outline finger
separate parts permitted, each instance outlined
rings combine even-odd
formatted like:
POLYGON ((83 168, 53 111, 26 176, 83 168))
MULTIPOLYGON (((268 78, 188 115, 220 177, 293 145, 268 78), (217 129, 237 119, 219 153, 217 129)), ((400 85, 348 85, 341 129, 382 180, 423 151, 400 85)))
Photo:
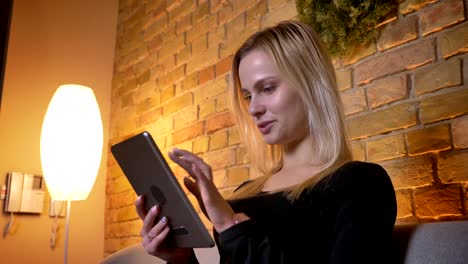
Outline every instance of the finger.
MULTIPOLYGON (((203 175, 210 177, 211 175, 211 167, 206 163, 201 158, 194 154, 185 150, 174 148, 173 151, 174 156, 178 159, 173 161, 186 162, 183 164, 186 166, 189 164, 194 164, 199 167, 203 175)), ((192 165, 190 168, 193 171, 192 165)))
POLYGON ((196 155, 191 152, 184 150, 176 148, 174 148, 173 151, 174 155, 184 160, 191 161, 189 162, 195 163, 199 165, 203 164, 207 165, 206 164, 200 157, 196 155))
POLYGON ((190 162, 181 158, 173 153, 169 152, 168 154, 171 160, 178 164, 180 166, 190 174, 188 175, 192 175, 193 173, 192 169, 191 171, 192 162, 190 162))
POLYGON ((152 242, 162 231, 167 225, 167 218, 165 217, 163 217, 156 225, 143 236, 143 245, 146 245, 152 242))
POLYGON ((150 254, 153 255, 158 255, 158 249, 167 237, 170 230, 169 226, 166 225, 159 234, 146 245, 144 246, 146 251, 150 254))
POLYGON ((146 235, 153 227, 154 222, 160 210, 159 206, 157 205, 156 205, 152 207, 144 219, 142 228, 140 234, 142 237, 146 235))
POLYGON ((136 210, 138 215, 141 220, 144 220, 147 214, 147 212, 144 206, 144 197, 141 195, 136 199, 135 204, 136 210))

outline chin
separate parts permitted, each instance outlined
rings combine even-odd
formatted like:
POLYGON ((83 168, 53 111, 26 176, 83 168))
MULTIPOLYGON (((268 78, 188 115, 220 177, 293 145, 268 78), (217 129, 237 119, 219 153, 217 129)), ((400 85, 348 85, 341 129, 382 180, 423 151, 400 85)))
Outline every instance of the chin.
POLYGON ((279 138, 272 135, 266 135, 265 137, 264 135, 264 140, 266 144, 270 145, 283 144, 283 141, 285 140, 282 140, 279 138))

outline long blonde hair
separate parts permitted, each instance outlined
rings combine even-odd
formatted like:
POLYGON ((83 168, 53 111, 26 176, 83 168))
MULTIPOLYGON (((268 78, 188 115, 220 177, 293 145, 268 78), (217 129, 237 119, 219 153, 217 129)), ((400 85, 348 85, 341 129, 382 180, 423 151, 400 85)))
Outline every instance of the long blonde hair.
POLYGON ((313 145, 315 153, 311 153, 311 157, 317 157, 321 162, 319 172, 297 185, 287 189, 288 197, 295 200, 306 189, 314 185, 344 164, 352 159, 352 157, 346 137, 341 100, 337 89, 335 73, 329 54, 315 32, 307 25, 298 21, 282 21, 275 26, 264 29, 249 37, 237 51, 233 58, 230 86, 230 101, 233 112, 239 126, 239 131, 253 167, 262 175, 233 193, 232 199, 247 197, 259 193, 270 176, 279 171, 283 165, 283 146, 266 144, 249 114, 247 105, 240 90, 239 68, 240 62, 248 53, 255 49, 261 49, 271 56, 277 67, 303 99, 303 103, 307 112, 309 130, 315 139, 313 145))

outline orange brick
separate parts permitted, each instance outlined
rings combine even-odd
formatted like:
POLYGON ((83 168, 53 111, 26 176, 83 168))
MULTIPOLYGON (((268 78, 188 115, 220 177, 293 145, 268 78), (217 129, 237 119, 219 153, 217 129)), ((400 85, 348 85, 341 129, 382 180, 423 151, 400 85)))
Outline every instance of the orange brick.
POLYGON ((146 112, 140 115, 138 119, 137 124, 138 127, 142 127, 146 125, 150 124, 158 120, 163 116, 161 107, 154 109, 146 112))
POLYGON ((218 44, 222 42, 226 39, 226 34, 224 25, 220 25, 222 26, 219 26, 215 29, 209 32, 208 33, 208 46, 209 48, 213 48, 218 47, 218 44))
POLYGON ((207 164, 211 166, 213 170, 224 168, 234 165, 235 159, 235 150, 231 148, 225 148, 218 150, 209 152, 204 154, 203 158, 207 164))
POLYGON ((219 94, 216 98, 216 112, 222 112, 229 109, 229 106, 228 97, 227 93, 221 93, 223 94, 219 94))
POLYGON ((404 15, 418 10, 425 6, 438 1, 439 0, 405 0, 400 3, 399 8, 400 12, 404 15))
POLYGON ((199 20, 198 22, 193 24, 192 29, 186 32, 186 38, 187 44, 191 42, 195 39, 210 31, 215 29, 218 24, 217 21, 217 15, 218 14, 214 13, 204 18, 199 20))
POLYGON ((358 141, 354 141, 350 142, 350 146, 353 157, 353 159, 363 161, 367 160, 366 159, 366 147, 364 142, 360 140, 356 140, 358 141))
POLYGON ((227 41, 228 41, 238 36, 240 31, 241 33, 244 29, 246 25, 245 20, 245 13, 242 13, 227 23, 226 24, 226 33, 227 41))
POLYGON ((125 191, 133 189, 132 188, 132 187, 125 176, 123 176, 116 178, 112 183, 113 188, 112 186, 114 192, 116 193, 125 191))
POLYGON ((414 191, 415 211, 416 215, 420 217, 437 217, 450 215, 453 216, 462 215, 461 209, 460 192, 460 187, 457 185, 447 185, 442 188, 432 187, 419 188, 414 191))
POLYGON ((259 26, 256 22, 251 24, 247 25, 245 29, 237 34, 235 37, 220 44, 220 57, 224 58, 225 57, 232 55, 243 43, 246 39, 259 30, 259 26))
POLYGON ((209 15, 210 13, 210 1, 206 1, 206 2, 199 4, 195 11, 193 13, 193 22, 196 23, 198 22, 209 15))
POLYGON ((173 23, 179 20, 183 17, 189 14, 195 10, 196 8, 196 2, 192 0, 182 0, 180 4, 172 10, 168 10, 169 22, 169 23, 173 23))
POLYGON ((199 104, 206 101, 207 100, 214 98, 218 95, 223 93, 226 92, 228 84, 227 85, 226 75, 225 77, 221 77, 214 80, 205 84, 205 85, 201 86, 194 90, 194 102, 195 104, 199 104))
POLYGON ((231 113, 229 112, 225 112, 212 117, 211 117, 206 120, 206 133, 209 134, 213 133, 221 129, 233 126, 235 124, 234 119, 231 113))
POLYGON ((169 133, 173 128, 173 122, 172 118, 163 118, 152 124, 146 129, 153 135, 163 135, 169 133))
POLYGON ((210 101, 202 102, 200 103, 198 107, 199 107, 199 113, 200 119, 203 119, 215 113, 216 113, 216 104, 215 100, 208 100, 210 101))
POLYGON ((213 66, 209 66, 201 70, 200 69, 199 76, 199 83, 200 85, 205 83, 214 79, 214 68, 215 70, 214 64, 213 66))
POLYGON ((411 190, 403 189, 401 190, 396 190, 395 192, 397 200, 397 218, 403 218, 408 217, 413 215, 412 203, 412 199, 411 190))
POLYGON ((393 185, 395 189, 416 187, 417 186, 422 186, 431 184, 433 181, 433 162, 432 158, 428 155, 423 155, 421 156, 410 156, 379 162, 387 172, 392 180, 393 185))
POLYGON ((194 55, 206 51, 208 47, 208 38, 207 34, 205 34, 198 37, 192 41, 192 51, 194 55))
POLYGON ((453 86, 460 85, 462 81, 461 70, 460 71, 461 65, 460 60, 456 59, 453 59, 446 62, 443 62, 435 65, 431 65, 415 72, 414 80, 416 92, 418 94, 429 92, 448 87, 453 86))
POLYGON ((211 48, 199 53, 195 53, 192 55, 192 59, 187 63, 186 68, 186 73, 188 74, 199 70, 204 68, 217 62, 219 57, 219 52, 218 48, 211 48))
POLYGON ((169 72, 166 74, 158 78, 158 86, 162 88, 172 85, 176 82, 183 79, 185 75, 185 65, 181 65, 174 70, 169 72))
MULTIPOLYGON (((166 5, 166 1, 153 1, 145 3, 145 7, 147 12, 150 13, 152 19, 153 17, 156 19, 160 17, 165 14, 166 5)), ((147 26, 145 23, 145 27, 147 26)))
POLYGON ((446 27, 457 23, 461 21, 465 20, 464 7, 463 0, 444 0, 446 1, 441 1, 422 10, 420 14, 420 25, 423 36, 427 35, 434 32, 446 27))
POLYGON ((437 46, 441 53, 444 58, 447 58, 456 55, 456 54, 468 52, 468 42, 466 38, 468 34, 468 23, 465 23, 459 27, 452 29, 448 29, 442 32, 442 36, 437 38, 438 42, 437 46))
POLYGON ((406 75, 397 75, 375 81, 365 87, 367 91, 367 96, 370 108, 373 108, 405 98, 408 96, 407 81, 406 75))
POLYGON ((218 77, 226 73, 230 72, 232 63, 233 56, 232 55, 223 59, 219 62, 216 65, 216 77, 218 77))
POLYGON ((236 150, 236 163, 237 165, 249 163, 249 161, 250 161, 246 151, 245 147, 243 147, 239 146, 236 150))
POLYGON ((175 114, 173 118, 174 120, 174 129, 179 129, 188 125, 198 120, 197 115, 198 112, 196 107, 191 107, 186 109, 185 109, 175 114))
POLYGON ((175 90, 174 85, 170 85, 170 86, 162 88, 161 95, 161 103, 165 103, 171 99, 175 97, 175 90))
POLYGON ((343 104, 344 111, 345 115, 349 115, 355 113, 360 112, 365 110, 367 105, 363 87, 358 87, 360 88, 353 89, 349 89, 341 93, 341 97, 343 104))
POLYGON ((132 206, 126 206, 118 209, 117 212, 117 221, 122 221, 133 220, 138 218, 139 219, 135 209, 134 205, 130 205, 132 206))
POLYGON ((149 40, 162 33, 167 29, 167 17, 166 15, 162 15, 155 21, 150 25, 146 27, 143 36, 144 40, 148 41, 149 40))
POLYGON ((169 102, 168 102, 166 106, 164 106, 164 115, 167 116, 172 114, 183 109, 192 105, 193 105, 193 97, 192 93, 187 93, 178 97, 177 97, 169 102))
POLYGON ((230 167, 232 168, 228 168, 226 180, 224 186, 226 187, 233 186, 237 186, 246 181, 249 179, 249 168, 247 167, 230 167))
POLYGON ((407 141, 408 153, 411 155, 415 155, 429 152, 433 152, 445 150, 450 149, 450 139, 449 124, 440 125, 413 131, 407 133, 406 137, 407 141))
POLYGON ((297 16, 297 11, 295 1, 287 1, 282 5, 276 6, 276 7, 263 17, 262 26, 261 24, 262 28, 263 28, 274 25, 278 22, 284 20, 288 20, 293 18, 297 16))
POLYGON ((219 149, 228 146, 228 131, 226 130, 222 130, 220 131, 214 132, 210 137, 210 151, 213 150, 219 149))
POLYGON ((421 121, 426 124, 446 119, 448 119, 464 114, 468 112, 468 89, 465 88, 454 91, 427 98, 422 99, 420 105, 420 111, 421 121))
POLYGON ((192 53, 190 44, 188 45, 186 45, 180 52, 176 54, 176 66, 180 66, 187 63, 191 58, 191 53, 192 53))
POLYGON ((247 9, 246 14, 246 24, 249 24, 257 20, 262 18, 263 16, 267 14, 268 10, 267 1, 265 0, 261 0, 259 1, 247 9))
POLYGON ((360 43, 350 48, 350 50, 346 53, 342 59, 342 61, 344 65, 348 65, 353 64, 360 60, 373 54, 377 52, 376 43, 373 41, 369 41, 366 43, 360 43))
POLYGON ((438 160, 439 162, 439 176, 442 181, 446 183, 464 181, 468 181, 468 167, 465 165, 468 164, 468 151, 456 151, 454 152, 445 152, 441 153, 438 160))
POLYGON ((418 36, 417 29, 418 25, 417 16, 408 16, 399 18, 395 21, 388 24, 383 28, 380 34, 377 44, 380 50, 385 50, 407 42, 416 39, 418 36))
POLYGON ((351 68, 350 70, 350 68, 343 70, 337 70, 336 72, 336 76, 337 86, 340 91, 342 91, 346 89, 351 88, 352 84, 351 68))
POLYGON ((380 111, 373 112, 353 118, 351 118, 346 120, 348 128, 348 136, 350 140, 366 137, 373 135, 384 133, 394 130, 403 128, 410 127, 416 124, 416 108, 414 103, 405 103, 393 106, 380 111))
POLYGON ((198 77, 199 79, 198 73, 195 72, 185 77, 185 78, 182 82, 182 92, 186 92, 195 88, 198 84, 198 77))
POLYGON ((213 182, 218 189, 224 187, 224 184, 226 180, 227 170, 223 168, 224 169, 220 169, 213 171, 213 182))
POLYGON ((365 84, 375 79, 385 75, 396 73, 401 71, 418 67, 434 60, 435 60, 435 54, 432 40, 426 40, 398 49, 393 50, 381 55, 376 56, 356 66, 355 71, 355 76, 357 84, 365 84))
POLYGON ((454 119, 451 125, 451 129, 452 133, 454 147, 457 148, 468 148, 468 116, 465 116, 460 118, 454 119))
POLYGON ((193 152, 196 154, 204 153, 208 151, 209 145, 209 137, 207 136, 201 136, 203 137, 196 138, 193 142, 193 152))
POLYGON ((191 14, 188 14, 181 18, 176 24, 176 34, 180 34, 184 32, 189 30, 192 26, 192 18, 191 14))
POLYGON ((166 39, 163 37, 164 42, 158 53, 159 55, 159 59, 161 60, 166 58, 170 56, 172 56, 182 50, 185 46, 185 34, 180 34, 182 35, 178 35, 174 38, 170 39, 166 39))
POLYGON ((229 128, 228 140, 228 144, 230 145, 239 144, 240 142, 240 137, 238 127, 234 126, 234 127, 229 128))
POLYGON ((203 121, 201 121, 194 124, 176 131, 173 134, 173 144, 177 144, 182 142, 188 140, 195 138, 203 134, 203 129, 204 125, 203 121))
POLYGON ((367 156, 369 161, 380 161, 400 157, 405 155, 406 153, 403 134, 399 134, 395 135, 387 136, 380 139, 369 141, 367 143, 367 156))

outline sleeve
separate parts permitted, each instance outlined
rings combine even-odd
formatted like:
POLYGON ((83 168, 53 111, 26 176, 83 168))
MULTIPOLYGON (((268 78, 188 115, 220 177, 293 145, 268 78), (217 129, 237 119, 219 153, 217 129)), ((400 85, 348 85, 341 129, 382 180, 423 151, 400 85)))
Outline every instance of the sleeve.
POLYGON ((284 252, 280 247, 276 246, 275 239, 261 231, 261 228, 252 220, 248 220, 235 225, 219 234, 219 241, 224 253, 226 260, 230 263, 256 264, 269 263, 284 263, 284 252))
POLYGON ((385 170, 379 165, 375 164, 362 164, 353 169, 343 182, 339 197, 334 234, 335 234, 331 251, 330 262, 334 264, 343 263, 384 263, 390 259, 391 255, 390 249, 392 232, 396 218, 396 201, 395 192, 389 176, 385 170))

